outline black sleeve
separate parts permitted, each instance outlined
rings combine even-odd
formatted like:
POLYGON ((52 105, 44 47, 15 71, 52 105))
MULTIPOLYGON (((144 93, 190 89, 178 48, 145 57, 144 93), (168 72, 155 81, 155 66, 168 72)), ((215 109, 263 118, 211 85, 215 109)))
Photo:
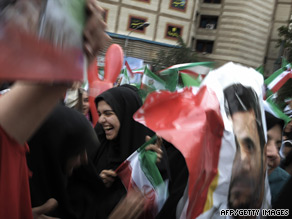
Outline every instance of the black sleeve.
POLYGON ((180 151, 177 149, 171 144, 167 142, 164 142, 164 143, 168 158, 168 167, 170 172, 169 191, 169 196, 166 202, 163 207, 159 213, 156 217, 156 219, 176 219, 176 207, 178 202, 182 196, 184 192, 188 179, 188 171, 186 163, 184 158, 180 151))

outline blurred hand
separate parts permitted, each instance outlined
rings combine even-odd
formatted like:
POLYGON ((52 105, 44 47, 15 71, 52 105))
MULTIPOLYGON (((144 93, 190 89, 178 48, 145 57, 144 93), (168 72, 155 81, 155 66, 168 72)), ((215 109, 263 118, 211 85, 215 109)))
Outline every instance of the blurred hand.
POLYGON ((103 182, 107 188, 109 188, 115 180, 115 178, 117 175, 115 171, 111 170, 104 170, 100 173, 99 177, 100 176, 103 182))
POLYGON ((51 198, 44 204, 38 207, 36 207, 32 208, 33 218, 36 219, 58 219, 54 217, 50 217, 45 215, 44 214, 48 213, 53 210, 53 209, 57 207, 58 204, 56 200, 52 198, 51 198))
MULTIPOLYGON (((146 147, 145 150, 151 150, 155 152, 156 152, 157 156, 157 160, 156 161, 157 163, 161 161, 163 155, 163 151, 161 150, 162 142, 162 138, 159 136, 157 136, 157 140, 155 144, 151 144, 146 147)), ((151 138, 150 136, 146 136, 145 139, 146 142, 150 140, 151 138)))
POLYGON ((144 209, 145 199, 143 195, 140 191, 132 190, 130 191, 129 191, 127 195, 115 208, 109 217, 109 219, 137 219, 142 213, 144 209))
POLYGON ((104 11, 98 4, 96 0, 87 0, 87 10, 88 16, 86 25, 84 31, 84 49, 89 61, 89 63, 93 61, 96 57, 98 52, 103 49, 106 44, 111 38, 107 35, 105 31, 107 26, 103 19, 103 15, 104 11))

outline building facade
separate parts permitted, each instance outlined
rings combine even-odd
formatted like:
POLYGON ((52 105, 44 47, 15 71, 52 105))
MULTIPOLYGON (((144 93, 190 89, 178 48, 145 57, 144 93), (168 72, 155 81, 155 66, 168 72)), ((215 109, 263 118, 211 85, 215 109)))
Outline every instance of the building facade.
MULTIPOLYGON (((277 27, 287 24, 291 13, 292 0, 99 0, 100 4, 105 10, 105 19, 108 25, 108 31, 112 38, 114 43, 120 44, 123 48, 126 55, 142 59, 147 63, 151 63, 152 59, 156 58, 157 52, 162 49, 168 49, 177 45, 177 36, 181 36, 186 44, 198 53, 198 57, 200 61, 215 61, 219 66, 229 61, 231 61, 255 68, 265 63, 265 68, 269 70, 279 55, 279 48, 275 48, 277 37, 277 27), (149 27, 139 28, 144 22, 150 23, 149 27)), ((267 70, 267 74, 271 73, 267 70)))

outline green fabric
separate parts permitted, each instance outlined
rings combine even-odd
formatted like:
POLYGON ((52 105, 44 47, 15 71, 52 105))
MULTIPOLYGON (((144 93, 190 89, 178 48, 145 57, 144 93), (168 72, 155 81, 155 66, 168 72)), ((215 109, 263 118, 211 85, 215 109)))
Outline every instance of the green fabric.
POLYGON ((178 70, 176 69, 168 69, 159 73, 160 78, 164 80, 165 81, 165 85, 166 89, 172 91, 172 92, 176 90, 176 88, 178 81, 178 70))
POLYGON ((257 71, 263 75, 264 75, 264 68, 262 64, 261 67, 260 65, 257 69, 256 67, 256 71, 257 71))
POLYGON ((200 78, 196 78, 187 74, 181 73, 181 76, 184 86, 189 86, 187 87, 192 86, 199 87, 201 83, 202 82, 198 79, 200 78))
POLYGON ((147 178, 155 189, 157 187, 161 184, 164 183, 163 179, 156 164, 157 155, 156 152, 149 150, 145 150, 146 147, 151 144, 154 144, 157 138, 157 137, 155 134, 151 139, 141 146, 137 151, 139 154, 139 159, 141 166, 141 168, 147 178))
POLYGON ((291 120, 291 118, 284 113, 280 108, 281 107, 278 107, 276 103, 274 103, 271 97, 273 96, 271 96, 267 99, 266 100, 270 107, 277 116, 279 118, 285 121, 285 124, 288 124, 291 120))
POLYGON ((270 84, 271 82, 286 70, 286 67, 283 67, 281 68, 276 71, 265 80, 264 83, 266 85, 270 84))

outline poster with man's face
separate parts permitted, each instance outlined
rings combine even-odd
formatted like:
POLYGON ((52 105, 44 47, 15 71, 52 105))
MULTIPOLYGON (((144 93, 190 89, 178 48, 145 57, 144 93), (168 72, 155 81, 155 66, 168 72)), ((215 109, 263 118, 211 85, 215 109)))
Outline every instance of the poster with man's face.
POLYGON ((236 145, 236 150, 232 168, 232 172, 228 195, 228 207, 231 209, 257 209, 261 208, 263 197, 266 167, 265 144, 264 134, 257 93, 250 87, 246 87, 241 84, 234 84, 224 89, 225 105, 225 109, 228 119, 230 119, 232 123, 234 136, 236 145))

